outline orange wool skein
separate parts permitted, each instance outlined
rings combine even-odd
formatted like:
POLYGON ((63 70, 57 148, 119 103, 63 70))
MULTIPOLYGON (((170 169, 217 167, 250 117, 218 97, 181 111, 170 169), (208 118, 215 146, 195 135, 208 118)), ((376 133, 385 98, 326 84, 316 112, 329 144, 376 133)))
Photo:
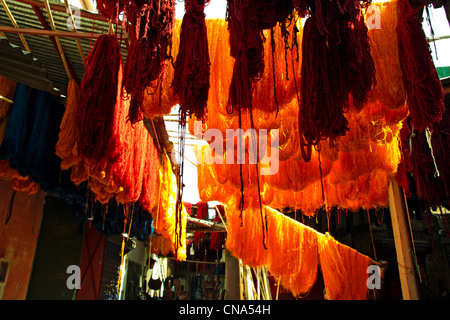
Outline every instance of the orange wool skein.
POLYGON ((39 187, 37 183, 32 182, 29 176, 24 177, 20 175, 19 171, 17 169, 11 168, 10 164, 9 159, 0 160, 0 180, 10 181, 11 187, 16 191, 22 191, 28 193, 29 195, 34 194, 38 191, 39 187))
POLYGON ((151 213, 154 220, 154 226, 155 232, 170 241, 171 252, 177 255, 177 260, 186 260, 186 231, 187 213, 183 205, 181 224, 182 235, 179 234, 181 243, 177 245, 176 240, 177 236, 176 235, 177 230, 176 223, 176 201, 177 183, 174 174, 172 170, 170 161, 167 156, 163 158, 163 164, 159 172, 158 201, 154 209, 151 213))
MULTIPOLYGON (((389 109, 397 109, 402 107, 406 100, 406 92, 403 84, 402 73, 398 48, 396 28, 398 23, 397 0, 392 0, 385 3, 372 3, 372 6, 377 6, 380 10, 379 20, 374 20, 373 22, 380 22, 380 27, 370 28, 368 33, 371 50, 375 65, 376 73, 376 83, 372 95, 368 97, 368 102, 380 102, 389 109)), ((377 19, 377 16, 373 15, 369 20, 377 19)))
POLYGON ((79 86, 75 80, 71 79, 68 85, 67 92, 66 107, 60 127, 59 137, 56 146, 56 155, 62 159, 61 164, 61 169, 65 170, 77 164, 82 159, 77 155, 77 150, 78 128, 75 121, 76 117, 77 107, 79 103, 80 95, 80 90, 79 86))
POLYGON ((235 257, 239 257, 244 263, 252 267, 262 266, 267 264, 267 254, 263 244, 263 238, 261 224, 262 224, 261 217, 259 210, 248 209, 243 211, 241 216, 239 209, 226 207, 226 212, 227 228, 228 228, 225 246, 235 257))
POLYGON ((267 243, 268 249, 268 267, 270 271, 276 278, 281 277, 281 283, 284 287, 289 289, 294 296, 298 296, 307 294, 313 286, 316 281, 318 269, 318 259, 317 240, 319 235, 316 231, 297 222, 268 207, 263 207, 268 221, 268 239, 267 243))
POLYGON ((367 279, 367 268, 371 262, 370 258, 364 255, 358 253, 353 249, 338 242, 328 234, 318 240, 320 265, 324 281, 326 294, 326 298, 330 300, 365 300, 367 295, 368 288, 365 280, 367 279))
MULTIPOLYGON (((172 63, 167 60, 163 62, 164 66, 164 72, 162 73, 157 81, 159 85, 151 86, 144 91, 142 104, 141 108, 143 113, 146 118, 151 119, 159 115, 165 115, 170 113, 172 109, 178 102, 171 86, 174 75, 174 69, 172 63)), ((181 25, 181 20, 176 20, 174 26, 172 37, 172 49, 171 56, 175 58, 178 53, 180 39, 179 37, 181 25)))

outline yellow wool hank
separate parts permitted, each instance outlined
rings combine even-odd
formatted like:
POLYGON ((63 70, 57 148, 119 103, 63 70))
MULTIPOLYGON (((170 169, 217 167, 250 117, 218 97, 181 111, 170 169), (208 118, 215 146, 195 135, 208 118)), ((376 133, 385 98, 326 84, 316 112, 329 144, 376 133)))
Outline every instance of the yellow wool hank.
POLYGON ((281 279, 281 285, 296 297, 301 297, 308 294, 316 281, 319 265, 322 271, 326 288, 326 298, 331 299, 340 299, 357 300, 366 298, 367 288, 366 284, 367 276, 367 268, 371 261, 370 258, 338 242, 328 234, 324 235, 309 227, 302 224, 267 206, 263 206, 263 215, 267 218, 266 250, 263 245, 262 239, 261 216, 259 210, 251 209, 245 210, 240 217, 240 211, 233 208, 226 208, 226 213, 228 232, 225 247, 232 255, 242 260, 244 264, 254 267, 265 266, 274 277, 281 279))
POLYGON ((368 274, 367 269, 371 262, 370 258, 364 255, 360 254, 355 250, 338 242, 328 234, 319 239, 319 253, 320 265, 324 281, 326 293, 326 298, 330 300, 362 300, 366 299, 368 290, 367 283, 368 274))
POLYGON ((181 224, 182 234, 178 236, 181 240, 181 243, 177 245, 176 242, 177 237, 175 233, 177 232, 176 219, 177 181, 176 183, 176 178, 172 170, 171 163, 168 157, 164 155, 163 160, 163 164, 160 169, 159 182, 159 200, 155 208, 151 213, 154 220, 154 225, 155 233, 164 239, 153 237, 153 250, 165 255, 172 251, 176 256, 177 260, 182 261, 186 259, 186 236, 187 212, 183 205, 181 224))
MULTIPOLYGON (((380 12, 378 21, 374 20, 374 22, 379 22, 379 26, 372 27, 368 33, 372 56, 373 56, 376 70, 376 84, 372 96, 368 98, 368 102, 379 101, 385 105, 388 109, 396 109, 400 108, 405 104, 406 98, 406 92, 403 84, 402 73, 400 63, 400 59, 397 47, 398 47, 396 30, 397 24, 397 0, 390 0, 389 2, 379 3, 373 2, 371 6, 379 8, 380 12)), ((369 19, 376 17, 372 16, 369 19)))
POLYGON ((61 169, 65 170, 75 165, 81 161, 77 154, 77 141, 78 137, 77 126, 75 119, 80 95, 80 90, 79 86, 75 80, 71 79, 68 84, 67 91, 66 108, 61 122, 59 135, 56 147, 56 155, 61 158, 61 169))
POLYGON ((304 296, 310 291, 316 281, 318 269, 318 257, 317 242, 320 235, 314 230, 268 207, 264 207, 264 212, 267 217, 268 229, 268 242, 267 240, 268 253, 267 266, 271 273, 277 278, 281 277, 281 284, 290 290, 294 296, 304 296))

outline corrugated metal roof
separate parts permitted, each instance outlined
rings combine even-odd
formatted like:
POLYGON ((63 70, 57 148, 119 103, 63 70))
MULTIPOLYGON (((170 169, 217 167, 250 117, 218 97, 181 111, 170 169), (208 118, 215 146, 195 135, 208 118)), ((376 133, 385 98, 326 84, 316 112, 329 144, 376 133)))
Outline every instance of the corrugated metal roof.
MULTIPOLYGON (((61 57, 52 42, 48 36, 34 35, 25 34, 24 37, 30 48, 32 56, 40 62, 41 68, 47 71, 47 77, 58 90, 65 95, 69 79, 61 57)), ((23 28, 44 29, 32 5, 17 1, 5 0, 12 15, 16 21, 19 28, 23 28)), ((76 42, 74 38, 69 38, 59 37, 60 42, 65 56, 73 70, 78 80, 81 81, 85 71, 83 61, 76 42)), ((95 33, 108 33, 109 25, 104 19, 97 15, 89 14, 95 18, 80 16, 79 19, 80 24, 76 28, 78 32, 95 33)), ((57 10, 52 10, 52 14, 55 25, 56 31, 71 31, 68 26, 68 13, 57 10)), ((19 56, 23 53, 16 50, 18 63, 16 63, 16 67, 19 68, 19 62, 23 62, 22 69, 16 71, 22 74, 30 69, 29 60, 19 56)), ((24 46, 18 34, 10 33, 5 33, 8 41, 12 44, 25 50, 24 46)), ((0 26, 14 27, 3 7, 0 6, 0 26)), ((80 43, 86 56, 96 40, 94 39, 80 38, 80 43)), ((34 3, 41 4, 41 7, 36 7, 41 13, 48 25, 50 25, 49 17, 46 10, 43 6, 43 1, 34 1, 34 3)), ((0 74, 7 77, 5 68, 10 72, 12 67, 6 66, 2 63, 0 66, 0 74)), ((57 5, 65 9, 64 4, 58 1, 50 1, 50 5, 57 5)), ((126 45, 122 42, 123 56, 126 56, 126 45)), ((81 12, 86 10, 76 8, 81 12)), ((35 83, 34 86, 39 85, 35 83)))

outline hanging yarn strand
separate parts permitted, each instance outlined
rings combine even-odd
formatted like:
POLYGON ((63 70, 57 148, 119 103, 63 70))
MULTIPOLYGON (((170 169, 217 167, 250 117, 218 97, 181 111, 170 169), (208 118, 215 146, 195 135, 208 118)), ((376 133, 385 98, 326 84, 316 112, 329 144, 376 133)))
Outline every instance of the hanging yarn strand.
POLYGON ((337 137, 345 135, 348 129, 348 122, 343 113, 344 107, 347 103, 349 89, 345 85, 345 81, 343 81, 343 71, 339 70, 343 66, 339 63, 338 52, 339 51, 327 48, 327 38, 322 35, 315 19, 311 17, 305 21, 302 48, 302 58, 300 91, 301 103, 299 114, 299 126, 302 130, 306 145, 317 145, 320 140, 329 138, 333 142, 337 137))
POLYGON ((185 0, 185 13, 181 27, 180 42, 180 47, 175 64, 174 73, 174 79, 172 85, 175 93, 179 98, 182 124, 185 124, 187 116, 195 115, 197 119, 204 120, 206 116, 206 109, 210 84, 209 82, 210 70, 210 62, 204 9, 210 0, 185 0))
POLYGON ((356 0, 323 2, 319 0, 315 0, 310 3, 311 15, 305 23, 302 47, 301 92, 302 101, 299 114, 299 122, 305 141, 304 145, 316 145, 322 140, 328 139, 332 145, 338 137, 344 136, 349 129, 347 120, 344 115, 349 109, 352 96, 355 109, 361 110, 362 106, 375 84, 375 72, 374 61, 371 54, 367 28, 362 13, 362 4, 356 0))
POLYGON ((122 64, 122 59, 120 51, 120 47, 116 37, 109 35, 102 35, 95 42, 92 52, 86 57, 85 64, 86 71, 81 83, 79 103, 76 114, 78 137, 77 143, 79 156, 94 163, 98 163, 107 156, 114 154, 114 147, 110 141, 114 116, 114 108, 117 102, 118 82, 118 74, 122 64))
POLYGON ((407 95, 411 120, 415 129, 421 132, 428 127, 432 127, 433 123, 440 121, 445 110, 444 102, 445 92, 442 85, 433 62, 430 49, 421 23, 416 15, 423 8, 424 4, 416 9, 412 7, 408 0, 398 0, 398 24, 396 30, 398 38, 398 50, 400 58, 400 63, 403 74, 403 80, 407 95))
POLYGON ((171 47, 172 35, 175 23, 175 0, 146 0, 144 1, 137 1, 134 6, 130 5, 129 12, 131 19, 131 35, 134 36, 131 40, 130 48, 124 70, 123 93, 124 98, 131 98, 131 102, 128 118, 132 124, 143 120, 142 107, 145 91, 147 88, 152 87, 156 93, 158 85, 157 81, 164 70, 165 65, 170 56, 167 50, 171 47))
POLYGON ((262 34, 258 28, 255 3, 258 1, 252 0, 228 0, 227 13, 227 17, 230 39, 231 56, 236 59, 234 63, 232 80, 230 85, 228 113, 232 113, 239 108, 248 109, 251 104, 252 98, 252 83, 260 80, 264 71, 264 51, 262 34))

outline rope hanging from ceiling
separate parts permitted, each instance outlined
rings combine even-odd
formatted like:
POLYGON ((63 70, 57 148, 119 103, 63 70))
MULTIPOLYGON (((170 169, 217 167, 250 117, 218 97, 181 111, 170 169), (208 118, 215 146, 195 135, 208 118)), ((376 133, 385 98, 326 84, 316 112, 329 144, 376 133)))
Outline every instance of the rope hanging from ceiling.
POLYGON ((172 85, 174 93, 178 98, 180 109, 180 120, 182 125, 184 125, 187 117, 193 115, 200 120, 205 120, 207 112, 207 104, 210 85, 210 64, 208 42, 204 10, 209 1, 201 0, 185 0, 185 13, 181 26, 179 51, 175 63, 173 80, 172 85))
MULTIPOLYGON (((300 90, 301 100, 299 118, 301 133, 304 137, 303 148, 310 146, 317 146, 320 140, 328 140, 332 145, 337 138, 345 135, 348 130, 348 122, 344 115, 349 109, 350 93, 355 109, 360 110, 368 94, 372 89, 375 83, 375 71, 374 62, 371 54, 367 28, 362 13, 362 4, 358 1, 347 1, 343 3, 336 1, 329 2, 313 1, 309 4, 311 11, 311 16, 305 21, 302 49, 302 78, 300 90)), ((304 160, 309 161, 309 156, 304 152, 304 160)))
POLYGON ((445 110, 444 102, 445 92, 434 65, 430 50, 421 22, 416 15, 423 9, 423 4, 417 9, 413 8, 408 0, 398 0, 398 25, 396 29, 398 41, 398 48, 403 76, 403 81, 407 96, 411 120, 411 124, 417 132, 421 132, 435 123, 440 121, 445 110))
POLYGON ((155 91, 159 84, 160 77, 164 72, 165 63, 170 57, 171 43, 172 35, 175 23, 175 0, 145 0, 147 1, 137 2, 130 4, 128 11, 131 27, 130 26, 131 42, 124 70, 123 92, 123 96, 131 99, 131 103, 128 118, 133 124, 143 119, 143 116, 141 107, 143 102, 145 90, 151 90, 155 91))

